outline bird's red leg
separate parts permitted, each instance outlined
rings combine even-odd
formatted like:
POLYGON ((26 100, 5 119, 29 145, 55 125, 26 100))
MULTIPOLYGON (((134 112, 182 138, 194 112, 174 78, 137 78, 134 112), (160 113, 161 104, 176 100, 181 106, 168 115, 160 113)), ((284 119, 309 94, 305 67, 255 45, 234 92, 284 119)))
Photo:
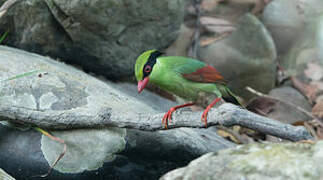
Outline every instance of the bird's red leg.
POLYGON ((162 120, 162 123, 165 124, 165 128, 167 129, 168 122, 171 123, 172 113, 177 109, 185 107, 194 105, 196 103, 189 103, 181 105, 180 105, 170 108, 168 112, 166 113, 165 114, 162 120))
POLYGON ((209 111, 217 102, 221 100, 221 98, 217 98, 211 102, 211 105, 210 103, 204 111, 201 118, 201 120, 202 122, 204 118, 205 125, 207 128, 207 115, 209 111))

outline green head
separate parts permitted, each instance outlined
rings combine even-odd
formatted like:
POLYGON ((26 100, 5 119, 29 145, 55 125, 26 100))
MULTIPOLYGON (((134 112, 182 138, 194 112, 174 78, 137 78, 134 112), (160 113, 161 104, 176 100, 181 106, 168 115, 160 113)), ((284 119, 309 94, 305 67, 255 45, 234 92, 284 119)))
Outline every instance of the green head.
POLYGON ((162 53, 156 50, 147 50, 138 57, 136 61, 135 68, 135 75, 138 82, 138 92, 140 93, 145 87, 148 84, 149 80, 149 76, 152 71, 155 64, 158 56, 162 55, 162 53))

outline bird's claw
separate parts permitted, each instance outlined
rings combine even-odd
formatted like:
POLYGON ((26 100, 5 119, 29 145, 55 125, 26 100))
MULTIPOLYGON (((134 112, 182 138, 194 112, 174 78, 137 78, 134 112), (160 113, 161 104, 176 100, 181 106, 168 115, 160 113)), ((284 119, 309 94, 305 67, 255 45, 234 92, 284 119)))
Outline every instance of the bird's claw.
POLYGON ((201 121, 205 123, 205 127, 207 127, 207 115, 208 113, 204 111, 201 118, 201 121))
POLYGON ((204 111, 201 118, 202 123, 204 120, 205 126, 207 129, 207 116, 209 111, 217 102, 221 100, 221 98, 216 98, 204 111))
POLYGON ((172 117, 172 113, 177 109, 185 107, 194 105, 194 103, 188 103, 186 104, 185 104, 177 106, 170 108, 168 112, 166 113, 165 114, 162 120, 162 123, 165 124, 165 127, 167 130, 168 122, 171 123, 172 117))
POLYGON ((166 130, 169 122, 170 124, 172 119, 172 114, 175 110, 176 109, 172 108, 166 113, 165 112, 165 116, 164 114, 162 121, 162 124, 166 124, 165 125, 166 130))

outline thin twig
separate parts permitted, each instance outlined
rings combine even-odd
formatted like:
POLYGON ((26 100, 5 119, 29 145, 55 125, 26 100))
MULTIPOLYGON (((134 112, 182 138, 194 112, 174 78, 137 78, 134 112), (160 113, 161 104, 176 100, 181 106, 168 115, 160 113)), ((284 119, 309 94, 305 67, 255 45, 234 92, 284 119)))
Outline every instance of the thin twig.
POLYGON ((310 126, 310 122, 304 122, 304 127, 306 127, 310 132, 313 137, 314 137, 315 141, 317 141, 319 139, 315 131, 311 125, 310 126))
POLYGON ((49 175, 54 167, 64 155, 65 155, 67 150, 67 146, 64 140, 61 139, 52 135, 48 132, 40 128, 36 127, 34 127, 34 129, 40 132, 44 135, 55 141, 56 141, 64 145, 64 148, 62 152, 56 159, 52 165, 50 167, 47 173, 42 175, 39 176, 41 177, 45 177, 49 175))
POLYGON ((0 18, 6 13, 9 8, 13 6, 13 5, 19 1, 20 0, 9 0, 5 1, 5 2, 0 8, 0 18))
POLYGON ((224 32, 220 34, 216 37, 213 37, 208 40, 205 40, 200 42, 200 46, 203 46, 201 47, 208 45, 217 41, 219 41, 229 36, 232 32, 233 31, 226 31, 228 32, 224 32))
POLYGON ((197 52, 199 44, 200 32, 200 24, 201 8, 201 0, 195 0, 194 2, 194 6, 196 14, 196 19, 194 35, 192 50, 192 56, 193 58, 197 58, 197 52))

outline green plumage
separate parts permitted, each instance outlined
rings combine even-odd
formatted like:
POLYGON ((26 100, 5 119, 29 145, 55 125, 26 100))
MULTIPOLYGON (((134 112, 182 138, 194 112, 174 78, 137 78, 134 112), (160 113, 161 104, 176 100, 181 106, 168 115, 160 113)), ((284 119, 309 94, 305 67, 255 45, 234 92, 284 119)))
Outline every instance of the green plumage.
MULTIPOLYGON (((203 68, 206 68, 206 70, 214 70, 217 74, 217 71, 213 68, 208 68, 209 66, 203 62, 193 59, 184 57, 174 56, 160 56, 156 58, 156 61, 153 67, 151 72, 149 75, 149 82, 154 84, 167 91, 178 96, 190 101, 196 102, 200 92, 204 92, 207 94, 213 94, 218 97, 221 97, 225 100, 230 102, 241 105, 235 96, 225 85, 219 78, 219 82, 203 82, 203 77, 204 73, 203 68), (185 75, 195 74, 199 78, 199 69, 201 73, 202 82, 191 80, 183 76, 185 75)), ((144 66, 148 61, 148 55, 155 50, 147 51, 138 57, 135 70, 136 72, 136 77, 138 81, 142 80, 144 78, 142 72, 140 72, 144 66)), ((216 79, 210 75, 211 78, 216 79)), ((219 76, 222 78, 222 76, 218 75, 219 76)))

